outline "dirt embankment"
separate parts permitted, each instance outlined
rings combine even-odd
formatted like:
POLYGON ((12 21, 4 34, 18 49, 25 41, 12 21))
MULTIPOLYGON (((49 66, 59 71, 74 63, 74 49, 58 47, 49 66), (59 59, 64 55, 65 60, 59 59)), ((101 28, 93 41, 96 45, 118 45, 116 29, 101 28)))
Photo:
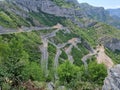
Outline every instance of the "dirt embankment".
POLYGON ((95 52, 91 52, 83 57, 82 60, 85 66, 87 66, 87 60, 93 56, 95 55, 95 56, 97 60, 98 65, 99 64, 103 63, 108 69, 112 67, 113 67, 114 63, 113 63, 111 58, 107 55, 106 55, 104 46, 102 45, 98 45, 94 51, 95 52))
POLYGON ((111 68, 114 64, 112 61, 112 59, 107 55, 106 55, 104 46, 102 44, 101 46, 97 46, 96 51, 97 52, 96 56, 98 64, 100 63, 104 63, 107 68, 111 68))

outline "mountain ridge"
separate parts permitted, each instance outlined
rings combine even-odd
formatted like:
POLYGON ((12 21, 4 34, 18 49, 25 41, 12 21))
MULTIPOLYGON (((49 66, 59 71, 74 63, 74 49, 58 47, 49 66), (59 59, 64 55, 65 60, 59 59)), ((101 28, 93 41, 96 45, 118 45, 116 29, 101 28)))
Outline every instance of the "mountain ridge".
POLYGON ((109 11, 111 16, 116 16, 120 17, 119 15, 120 13, 120 8, 115 8, 117 9, 107 9, 108 13, 109 11))

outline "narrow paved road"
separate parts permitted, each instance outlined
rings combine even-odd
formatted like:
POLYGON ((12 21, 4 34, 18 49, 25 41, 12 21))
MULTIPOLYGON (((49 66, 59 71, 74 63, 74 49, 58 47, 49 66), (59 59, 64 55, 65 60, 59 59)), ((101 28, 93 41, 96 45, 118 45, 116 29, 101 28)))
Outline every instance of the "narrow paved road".
MULTIPOLYGON (((49 33, 42 35, 41 34, 41 39, 43 44, 39 47, 42 54, 41 58, 42 56, 41 61, 41 66, 47 76, 48 66, 48 56, 49 58, 48 54, 49 56, 48 48, 48 44, 49 42, 53 44, 57 49, 57 50, 54 61, 54 68, 57 68, 58 64, 58 59, 62 52, 61 52, 60 48, 61 48, 65 45, 58 45, 58 46, 54 44, 54 43, 49 41, 50 38, 55 37, 57 32, 60 30, 66 29, 62 26, 63 25, 58 24, 52 27, 37 28, 33 28, 30 30, 34 29, 32 30, 44 30, 48 29, 46 30, 53 29, 57 29, 49 33)), ((29 29, 24 29, 27 30, 29 29)))
POLYGON ((42 55, 41 56, 41 67, 45 74, 46 75, 47 75, 48 67, 48 49, 47 51, 48 47, 48 40, 46 38, 42 38, 42 43, 44 44, 39 47, 42 55))
POLYGON ((0 34, 10 34, 14 33, 27 32, 33 31, 44 30, 49 30, 54 28, 52 27, 26 27, 15 29, 9 29, 1 27, 0 28, 0 34))
POLYGON ((14 33, 27 32, 34 31, 45 30, 58 29, 62 29, 67 31, 65 32, 70 32, 68 28, 67 27, 63 27, 62 25, 58 23, 58 24, 55 25, 50 27, 45 26, 43 27, 36 27, 38 26, 34 27, 23 27, 16 29, 9 28, 5 28, 1 26, 0 27, 0 34, 10 34, 14 33))

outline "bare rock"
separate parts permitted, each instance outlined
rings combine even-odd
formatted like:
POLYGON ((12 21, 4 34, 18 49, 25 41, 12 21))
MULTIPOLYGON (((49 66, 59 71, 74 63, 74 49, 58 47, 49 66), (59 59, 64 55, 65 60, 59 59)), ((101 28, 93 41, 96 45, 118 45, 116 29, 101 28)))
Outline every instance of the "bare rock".
POLYGON ((120 90, 120 64, 118 65, 117 65, 112 68, 108 71, 108 76, 105 78, 104 83, 102 90, 120 90))
POLYGON ((112 39, 106 42, 105 43, 105 47, 106 47, 112 50, 113 51, 117 51, 115 50, 120 51, 120 40, 115 38, 112 38, 112 39))

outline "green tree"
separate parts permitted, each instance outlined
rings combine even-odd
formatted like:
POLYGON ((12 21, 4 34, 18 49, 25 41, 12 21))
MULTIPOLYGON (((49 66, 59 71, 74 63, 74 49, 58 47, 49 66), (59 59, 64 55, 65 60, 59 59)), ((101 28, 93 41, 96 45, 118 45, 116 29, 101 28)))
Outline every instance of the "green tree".
POLYGON ((35 62, 30 62, 23 70, 21 75, 22 75, 23 80, 25 80, 25 81, 30 79, 34 81, 39 81, 43 80, 43 76, 42 69, 41 70, 40 65, 35 62))
POLYGON ((87 72, 83 67, 82 65, 81 67, 81 71, 83 71, 82 74, 82 80, 85 81, 86 81, 100 85, 103 85, 103 81, 107 75, 107 69, 104 64, 97 64, 97 62, 90 62, 88 65, 88 67, 87 72))
POLYGON ((88 65, 89 76, 89 79, 95 83, 100 84, 98 85, 103 85, 103 81, 107 75, 107 69, 104 64, 98 64, 95 62, 91 63, 88 65))
POLYGON ((6 78, 11 81, 12 81, 12 85, 18 85, 21 80, 21 72, 26 64, 28 63, 28 57, 29 57, 27 53, 24 51, 23 44, 21 39, 18 39, 14 37, 15 38, 11 38, 9 41, 9 43, 6 42, 6 44, 8 44, 7 52, 4 53, 4 59, 1 60, 0 66, 1 68, 2 66, 1 71, 5 71, 4 72, 0 72, 1 77, 1 81, 3 78, 3 81, 5 81, 5 77, 6 78))
POLYGON ((58 67, 58 71, 59 79, 62 83, 63 81, 63 84, 69 84, 76 80, 78 75, 80 71, 79 67, 72 64, 68 61, 66 61, 66 62, 62 64, 58 67))

